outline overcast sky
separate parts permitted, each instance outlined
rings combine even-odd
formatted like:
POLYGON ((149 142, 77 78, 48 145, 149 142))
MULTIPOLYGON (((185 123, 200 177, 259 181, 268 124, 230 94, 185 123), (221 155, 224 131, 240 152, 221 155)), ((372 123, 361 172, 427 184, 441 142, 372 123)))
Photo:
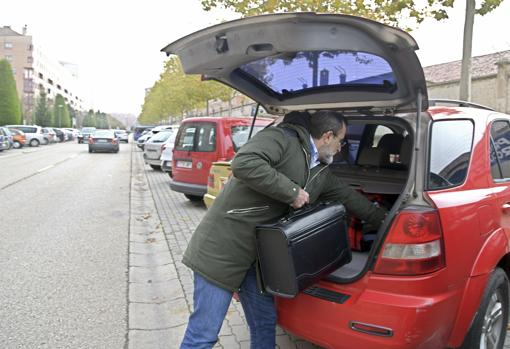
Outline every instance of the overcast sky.
MULTIPOLYGON (((139 114, 143 103, 145 88, 151 87, 158 78, 166 58, 160 49, 182 36, 226 19, 235 19, 237 15, 224 11, 205 12, 201 8, 199 0, 147 0, 143 1, 123 0, 45 0, 4 1, 0 15, 0 26, 8 25, 20 33, 24 24, 28 25, 28 34, 33 36, 34 44, 43 47, 47 55, 61 61, 71 62, 78 65, 80 79, 84 85, 85 98, 90 100, 94 109, 110 113, 119 112, 139 114)), ((461 59, 465 1, 457 0, 455 8, 449 12, 451 18, 442 22, 427 20, 412 33, 420 47, 418 54, 423 66, 461 59)), ((473 56, 504 50, 510 50, 510 0, 505 0, 499 8, 484 17, 476 16, 475 21, 473 56)))

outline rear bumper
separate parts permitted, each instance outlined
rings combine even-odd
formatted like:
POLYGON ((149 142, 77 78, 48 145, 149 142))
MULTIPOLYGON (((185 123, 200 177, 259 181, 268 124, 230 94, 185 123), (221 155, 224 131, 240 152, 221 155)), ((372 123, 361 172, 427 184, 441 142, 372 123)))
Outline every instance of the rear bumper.
POLYGON ((117 151, 119 150, 119 146, 118 144, 114 145, 112 144, 106 143, 104 144, 90 144, 88 145, 90 150, 97 151, 117 151))
POLYGON ((151 159, 147 157, 145 153, 144 152, 143 156, 145 164, 159 166, 161 165, 161 160, 159 158, 155 159, 151 159))
MULTIPOLYGON (((366 290, 358 294, 342 292, 350 297, 342 304, 337 303, 301 293, 294 299, 277 298, 278 316, 279 323, 282 327, 298 336, 315 343, 325 348, 346 349, 358 348, 369 349, 437 349, 446 347, 455 321, 460 300, 462 295, 462 291, 450 292, 422 297, 394 293, 366 290), (370 333, 359 332, 351 328, 352 322, 363 324, 368 324, 391 330, 391 336, 383 336, 370 333)), ((337 287, 330 288, 324 283, 325 288, 331 290, 337 287)), ((348 291, 352 288, 343 288, 348 291)))
POLYGON ((203 196, 206 194, 207 190, 207 186, 205 185, 192 184, 188 183, 173 181, 174 180, 170 181, 170 188, 174 191, 179 192, 185 194, 197 196, 203 196))
POLYGON ((168 160, 164 160, 160 163, 162 171, 171 173, 172 171, 172 162, 171 160, 167 161, 168 160))

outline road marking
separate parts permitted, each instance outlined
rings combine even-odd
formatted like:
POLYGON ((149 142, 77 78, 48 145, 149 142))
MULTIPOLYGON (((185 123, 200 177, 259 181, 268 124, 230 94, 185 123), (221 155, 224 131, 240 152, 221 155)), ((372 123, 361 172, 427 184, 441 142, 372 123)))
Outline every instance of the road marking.
POLYGON ((40 173, 51 168, 55 166, 56 165, 50 165, 48 166, 36 171, 38 173, 40 173))

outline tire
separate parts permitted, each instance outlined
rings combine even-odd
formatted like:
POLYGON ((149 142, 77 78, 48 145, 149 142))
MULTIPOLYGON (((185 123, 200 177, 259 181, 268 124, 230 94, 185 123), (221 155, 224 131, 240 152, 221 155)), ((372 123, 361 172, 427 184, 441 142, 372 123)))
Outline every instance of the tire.
POLYGON ((34 138, 30 140, 29 145, 32 147, 38 147, 40 144, 39 140, 38 140, 34 138))
POLYGON ((184 194, 186 198, 192 202, 198 202, 203 200, 203 196, 189 195, 191 194, 184 194))
POLYGON ((43 144, 44 145, 48 145, 49 143, 49 139, 47 138, 42 138, 44 139, 43 144))
POLYGON ((161 170, 161 167, 158 165, 150 165, 151 168, 155 170, 161 170))
POLYGON ((505 272, 500 268, 496 268, 489 277, 480 305, 473 322, 460 349, 477 349, 481 348, 494 349, 502 349, 504 345, 507 327, 509 312, 509 282, 505 272))
POLYGON ((16 141, 14 141, 13 146, 14 149, 18 149, 22 147, 22 144, 20 142, 16 141))

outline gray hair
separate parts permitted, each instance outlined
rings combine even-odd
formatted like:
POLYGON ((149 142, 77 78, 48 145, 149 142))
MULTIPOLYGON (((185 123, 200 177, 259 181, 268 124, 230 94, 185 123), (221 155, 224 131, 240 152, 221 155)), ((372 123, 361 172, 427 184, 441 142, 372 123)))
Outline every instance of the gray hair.
POLYGON ((333 132, 335 136, 338 135, 339 131, 347 126, 347 122, 343 114, 339 112, 328 110, 320 110, 313 114, 310 119, 310 126, 309 130, 311 135, 314 139, 318 139, 325 133, 329 131, 333 132))

